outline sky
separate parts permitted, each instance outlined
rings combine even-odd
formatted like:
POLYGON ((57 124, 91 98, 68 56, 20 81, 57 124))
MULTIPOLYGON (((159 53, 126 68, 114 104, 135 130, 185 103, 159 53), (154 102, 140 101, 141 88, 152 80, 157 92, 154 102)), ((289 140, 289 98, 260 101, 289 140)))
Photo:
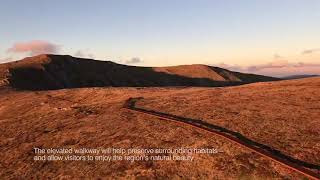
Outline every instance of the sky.
POLYGON ((110 60, 120 63, 141 66, 165 66, 185 64, 204 64, 224 67, 233 70, 275 76, 282 76, 294 74, 320 74, 320 0, 314 0, 103 0, 49 0, 0 0, 0 63, 16 60, 29 56, 48 53, 53 54, 68 54, 73 56, 103 60, 110 60))

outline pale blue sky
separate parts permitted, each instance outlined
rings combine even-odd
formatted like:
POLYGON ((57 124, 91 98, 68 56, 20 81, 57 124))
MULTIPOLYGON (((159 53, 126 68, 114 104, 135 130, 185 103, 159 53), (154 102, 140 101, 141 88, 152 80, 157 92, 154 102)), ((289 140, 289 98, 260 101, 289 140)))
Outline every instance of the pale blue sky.
POLYGON ((81 49, 82 54, 93 54, 95 58, 115 60, 123 62, 134 57, 139 57, 143 62, 139 65, 150 65, 157 66, 183 64, 195 64, 200 63, 215 64, 219 63, 243 65, 247 66, 266 63, 274 61, 275 57, 284 59, 290 63, 302 62, 307 63, 318 63, 320 54, 317 50, 305 56, 300 53, 306 50, 320 48, 320 0, 314 0, 103 0, 49 0, 0 0, 0 11, 0 59, 13 58, 18 58, 28 55, 27 53, 10 53, 6 51, 16 43, 40 40, 60 45, 60 53, 73 55, 81 49))

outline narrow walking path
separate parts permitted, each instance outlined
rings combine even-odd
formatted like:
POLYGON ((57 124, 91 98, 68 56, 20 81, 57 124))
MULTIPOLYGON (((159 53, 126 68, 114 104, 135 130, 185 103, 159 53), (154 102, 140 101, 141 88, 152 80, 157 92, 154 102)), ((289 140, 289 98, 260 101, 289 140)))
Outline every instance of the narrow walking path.
POLYGON ((295 171, 304 175, 309 178, 313 179, 318 180, 320 179, 320 165, 313 164, 293 158, 293 157, 286 155, 279 151, 273 148, 263 144, 254 141, 246 137, 240 133, 232 131, 223 127, 211 124, 203 121, 174 115, 156 111, 152 110, 145 109, 140 107, 136 107, 136 102, 144 98, 139 97, 137 98, 130 98, 124 103, 123 108, 136 112, 142 113, 154 116, 159 118, 181 123, 185 125, 189 125, 215 134, 216 135, 220 136, 259 154, 271 160, 281 164, 295 171), (313 172, 312 170, 319 172, 317 173, 313 172))

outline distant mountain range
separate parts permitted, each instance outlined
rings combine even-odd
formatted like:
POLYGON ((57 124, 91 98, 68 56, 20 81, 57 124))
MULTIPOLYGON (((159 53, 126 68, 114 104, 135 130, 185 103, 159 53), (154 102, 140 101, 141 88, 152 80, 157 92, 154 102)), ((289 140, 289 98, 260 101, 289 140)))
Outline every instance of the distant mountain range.
POLYGON ((315 77, 319 77, 319 75, 290 75, 292 76, 286 76, 281 78, 284 79, 289 80, 292 79, 297 79, 308 78, 315 77))
POLYGON ((166 67, 144 67, 130 66, 119 64, 109 61, 101 61, 89 59, 76 58, 68 55, 37 55, 39 56, 30 57, 17 61, 8 63, 0 64, 0 86, 9 86, 17 89, 32 90, 45 90, 71 88, 90 87, 152 87, 175 86, 200 86, 209 87, 237 85, 256 82, 271 81, 279 80, 281 79, 266 76, 229 71, 221 68, 204 65, 186 65, 166 67))

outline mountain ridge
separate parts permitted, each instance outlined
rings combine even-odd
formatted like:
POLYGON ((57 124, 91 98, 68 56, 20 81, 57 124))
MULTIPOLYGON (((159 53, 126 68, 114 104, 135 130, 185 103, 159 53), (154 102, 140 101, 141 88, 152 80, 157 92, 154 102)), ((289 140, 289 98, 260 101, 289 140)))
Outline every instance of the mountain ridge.
POLYGON ((28 57, 18 61, 0 64, 0 85, 5 86, 9 86, 17 89, 30 90, 44 90, 87 87, 136 87, 181 86, 194 86, 211 87, 222 86, 239 85, 248 83, 279 80, 278 78, 230 71, 222 68, 198 64, 192 65, 184 65, 164 67, 142 67, 119 64, 111 61, 105 61, 72 57, 68 55, 58 55, 44 54, 32 57, 28 57))

